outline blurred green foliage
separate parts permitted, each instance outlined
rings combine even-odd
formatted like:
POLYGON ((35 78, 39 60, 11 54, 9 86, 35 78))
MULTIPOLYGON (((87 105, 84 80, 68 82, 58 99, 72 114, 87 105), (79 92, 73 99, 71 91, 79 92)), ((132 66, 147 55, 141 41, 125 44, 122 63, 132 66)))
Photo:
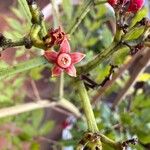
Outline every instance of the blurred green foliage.
MULTIPOLYGON (((139 139, 139 144, 135 146, 131 146, 133 150, 145 150, 150 144, 150 108, 150 96, 142 90, 140 91, 136 91, 135 94, 131 94, 131 98, 127 98, 121 103, 116 111, 110 110, 110 102, 108 99, 114 95, 111 94, 119 92, 120 88, 122 88, 129 77, 129 73, 127 71, 109 89, 105 94, 104 101, 98 102, 97 107, 93 108, 100 131, 112 139, 118 141, 137 136, 139 139)), ((90 12, 80 25, 76 32, 71 37, 71 45, 73 50, 78 50, 86 53, 86 57, 85 62, 89 61, 98 53, 109 46, 113 39, 113 32, 110 28, 110 24, 114 25, 115 20, 113 11, 105 5, 99 5, 90 12)), ((1 136, 5 136, 8 142, 12 142, 14 149, 22 149, 23 142, 28 142, 31 146, 31 150, 36 150, 40 149, 36 138, 48 134, 54 128, 54 121, 48 121, 43 123, 44 114, 44 110, 37 110, 32 112, 22 114, 15 117, 8 117, 4 119, 0 119, 0 125, 2 126, 6 124, 15 124, 17 129, 22 130, 14 136, 11 132, 6 130, 1 136)), ((0 107, 4 107, 14 105, 23 102, 26 94, 23 90, 20 95, 18 90, 22 87, 26 79, 31 78, 34 80, 38 80, 42 78, 41 72, 43 71, 44 67, 38 67, 40 68, 35 68, 29 71, 25 74, 20 74, 0 82, 0 107)), ((20 38, 30 30, 29 15, 26 14, 21 3, 20 2, 16 8, 11 8, 12 14, 13 12, 18 19, 11 18, 9 17, 5 18, 9 25, 10 30, 4 33, 6 37, 16 40, 20 38)), ((74 16, 77 16, 82 8, 82 6, 73 6, 70 0, 63 0, 61 15, 61 21, 66 31, 71 23, 74 16)), ((60 141, 61 144, 68 145, 75 145, 87 128, 86 123, 82 120, 78 120, 71 131, 73 138, 66 141, 60 141)), ((109 74, 110 66, 106 61, 93 70, 90 74, 95 81, 99 83, 109 74)), ((121 50, 111 57, 111 63, 120 66, 124 63, 130 49, 126 48, 121 50)), ((79 98, 76 91, 71 91, 70 82, 69 78, 66 77, 65 87, 66 89, 66 97, 81 108, 79 98)), ((34 57, 38 56, 37 48, 33 48, 29 51, 22 47, 18 47, 13 61, 16 63, 18 57, 21 57, 27 54, 34 54, 34 57)), ((127 34, 125 38, 129 40, 135 39, 143 32, 143 28, 136 28, 129 34, 127 34)), ((138 21, 148 14, 146 9, 142 9, 136 16, 132 22, 131 27, 138 21)), ((150 74, 146 73, 139 77, 139 81, 143 81, 145 85, 150 86, 150 74)), ((92 97, 95 93, 94 89, 90 89, 88 94, 92 97)), ((7 64, 1 61, 0 64, 4 68, 8 66, 7 64)), ((111 150, 111 148, 104 144, 104 150, 111 150)), ((48 26, 53 26, 49 22, 48 26)))

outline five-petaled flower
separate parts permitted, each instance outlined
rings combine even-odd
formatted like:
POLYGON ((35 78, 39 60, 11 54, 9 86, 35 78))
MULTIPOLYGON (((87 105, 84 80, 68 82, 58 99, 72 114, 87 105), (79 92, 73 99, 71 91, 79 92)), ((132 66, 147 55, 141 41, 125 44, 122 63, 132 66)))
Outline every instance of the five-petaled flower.
POLYGON ((75 77, 76 77, 76 69, 74 65, 75 64, 81 61, 85 56, 85 54, 78 52, 70 53, 70 46, 68 41, 67 38, 65 38, 60 45, 60 47, 59 52, 51 51, 53 50, 49 51, 45 51, 45 54, 44 55, 46 59, 50 62, 54 63, 55 65, 52 70, 52 76, 58 76, 63 72, 61 71, 65 71, 68 75, 75 77))

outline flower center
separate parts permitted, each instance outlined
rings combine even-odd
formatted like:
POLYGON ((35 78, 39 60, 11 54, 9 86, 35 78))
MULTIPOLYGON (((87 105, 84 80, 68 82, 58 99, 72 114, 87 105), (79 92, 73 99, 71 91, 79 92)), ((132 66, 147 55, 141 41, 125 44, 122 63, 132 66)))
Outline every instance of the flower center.
POLYGON ((57 61, 58 65, 62 68, 66 68, 70 66, 71 62, 71 58, 69 54, 63 53, 59 55, 57 59, 57 61))

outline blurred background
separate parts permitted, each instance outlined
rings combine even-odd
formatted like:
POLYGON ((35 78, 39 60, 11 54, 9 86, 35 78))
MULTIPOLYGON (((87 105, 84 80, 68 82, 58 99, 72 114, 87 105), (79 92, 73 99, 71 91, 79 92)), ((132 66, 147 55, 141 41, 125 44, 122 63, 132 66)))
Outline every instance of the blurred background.
MULTIPOLYGON (((143 49, 133 54, 128 48, 124 48, 111 57, 110 61, 107 60, 89 73, 90 79, 100 84, 109 77, 112 76, 111 80, 108 80, 103 86, 99 86, 95 88, 91 88, 87 87, 90 96, 99 130, 104 134, 110 138, 117 141, 124 140, 134 137, 138 137, 139 141, 138 145, 132 146, 128 149, 135 150, 150 150, 150 75, 149 58, 146 58, 149 54, 148 50, 143 49), (117 66, 111 73, 111 65, 117 66)), ((64 88, 65 98, 73 104, 80 113, 78 114, 74 113, 62 106, 38 109, 20 114, 0 118, 0 150, 57 150, 61 149, 68 150, 72 150, 87 128, 84 116, 80 116, 83 112, 80 102, 80 98, 71 83, 71 80, 66 74, 64 88)), ((52 102, 58 100, 59 78, 51 78, 50 66, 41 66, 33 69, 2 80, 0 83, 0 114, 2 109, 17 105, 23 107, 25 103, 35 102, 39 100, 45 100, 52 102)), ((115 19, 113 10, 109 4, 99 5, 90 11, 77 30, 71 37, 71 42, 72 51, 77 50, 86 54, 86 58, 83 63, 89 61, 97 54, 111 44, 115 30, 115 19)), ((29 33, 31 25, 20 1, 14 0, 6 0, 0 2, 0 32, 14 41, 29 33)), ((0 69, 27 61, 40 55, 41 50, 36 48, 26 49, 23 47, 9 48, 3 51, 1 55, 0 69)), ((55 1, 56 7, 59 11, 59 15, 60 21, 65 31, 67 31, 71 24, 73 19, 79 14, 83 6, 83 0, 60 0, 55 1)), ((47 29, 54 27, 54 23, 55 18, 52 5, 49 0, 36 0, 45 17, 47 29)), ((146 6, 134 17, 133 24, 149 14, 149 1, 146 1, 146 6)), ((111 150, 111 148, 104 144, 104 150, 111 150)), ((12 111, 8 109, 7 111, 12 111)))

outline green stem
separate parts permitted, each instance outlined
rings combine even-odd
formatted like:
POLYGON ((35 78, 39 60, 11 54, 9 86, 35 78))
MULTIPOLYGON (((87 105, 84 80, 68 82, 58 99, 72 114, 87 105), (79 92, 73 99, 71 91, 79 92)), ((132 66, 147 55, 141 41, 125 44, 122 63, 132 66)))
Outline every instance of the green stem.
POLYGON ((28 5, 30 12, 32 16, 32 24, 36 24, 40 25, 41 28, 38 34, 39 34, 41 39, 47 34, 47 31, 45 26, 45 22, 43 21, 43 17, 41 12, 39 8, 36 3, 32 3, 34 4, 28 5))
POLYGON ((64 73, 62 72, 60 76, 59 90, 59 100, 61 100, 63 98, 64 94, 64 73))
POLYGON ((85 4, 85 6, 83 10, 79 16, 79 17, 76 18, 75 21, 68 31, 67 33, 69 34, 73 34, 76 29, 79 25, 86 15, 90 10, 90 9, 93 4, 93 0, 91 0, 86 3, 88 4, 85 4))
POLYGON ((101 139, 102 143, 104 143, 108 145, 116 150, 122 150, 122 146, 120 142, 116 142, 114 141, 102 134, 100 134, 101 139))
POLYGON ((114 39, 115 42, 119 42, 121 39, 123 33, 121 29, 119 27, 117 28, 116 29, 116 33, 114 39))
POLYGON ((81 73, 85 74, 92 70, 96 67, 102 62, 105 60, 106 60, 111 57, 113 53, 117 51, 118 49, 122 48, 122 45, 120 44, 112 43, 110 47, 109 48, 104 50, 97 55, 96 58, 95 58, 89 62, 84 65, 81 66, 77 68, 78 75, 83 74, 81 73))
POLYGON ((19 39, 18 41, 13 41, 9 39, 6 39, 3 43, 2 42, 0 47, 2 47, 2 50, 1 51, 5 50, 6 48, 13 47, 26 45, 25 44, 24 38, 21 38, 23 39, 19 39))
POLYGON ((31 29, 30 34, 31 41, 32 41, 34 46, 40 48, 45 49, 46 48, 44 43, 40 38, 38 34, 40 32, 41 28, 41 26, 37 24, 34 24, 31 29))
POLYGON ((107 3, 107 0, 101 1, 103 0, 96 2, 93 4, 98 5, 99 5, 107 3))
MULTIPOLYGON (((54 28, 56 28, 60 25, 60 21, 59 12, 57 8, 57 6, 55 2, 55 0, 51 0, 53 12, 53 16, 54 26, 53 24, 54 28)), ((60 76, 59 85, 59 100, 62 100, 64 95, 64 73, 62 72, 60 76)))
POLYGON ((103 4, 107 2, 108 1, 96 0, 88 0, 84 5, 86 6, 82 9, 80 14, 78 15, 80 16, 77 16, 74 22, 69 29, 67 33, 71 35, 71 34, 75 33, 74 32, 85 17, 90 10, 92 6, 103 4))
POLYGON ((83 106, 84 111, 87 121, 88 126, 88 130, 92 132, 98 132, 98 129, 94 115, 91 104, 90 103, 90 99, 89 99, 87 91, 83 82, 84 81, 77 81, 77 86, 79 94, 81 98, 82 104, 82 108, 83 106))

